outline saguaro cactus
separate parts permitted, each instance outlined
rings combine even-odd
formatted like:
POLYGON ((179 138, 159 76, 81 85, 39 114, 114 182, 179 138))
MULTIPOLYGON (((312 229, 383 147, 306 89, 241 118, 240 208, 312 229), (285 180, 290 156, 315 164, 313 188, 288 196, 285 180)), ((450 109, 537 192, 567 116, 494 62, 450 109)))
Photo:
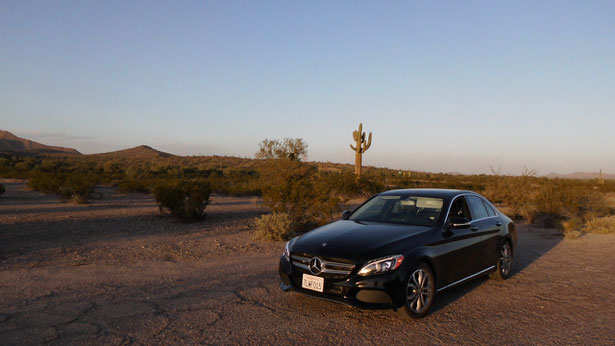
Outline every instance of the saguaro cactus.
POLYGON ((350 145, 351 149, 355 152, 355 174, 357 178, 360 178, 362 169, 362 154, 371 147, 372 134, 370 131, 367 143, 365 140, 365 134, 362 130, 362 123, 360 123, 358 131, 353 131, 353 137, 356 146, 350 145))

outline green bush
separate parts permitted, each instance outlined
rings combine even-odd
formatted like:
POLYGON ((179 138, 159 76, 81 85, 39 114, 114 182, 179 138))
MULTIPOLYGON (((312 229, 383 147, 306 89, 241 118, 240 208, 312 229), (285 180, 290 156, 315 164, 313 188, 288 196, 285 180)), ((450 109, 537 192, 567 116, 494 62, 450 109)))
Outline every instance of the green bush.
POLYGON ((208 179, 212 185, 212 190, 219 194, 239 196, 247 196, 245 195, 257 196, 261 195, 261 186, 257 174, 254 172, 244 172, 245 174, 238 172, 234 172, 227 175, 209 175, 208 179))
POLYGON ((342 199, 323 179, 319 179, 317 175, 317 168, 311 165, 287 159, 273 159, 266 162, 261 168, 260 174, 262 185, 262 196, 265 204, 273 213, 283 213, 287 215, 298 232, 302 232, 330 221, 339 211, 342 199))
POLYGON ((359 179, 357 181, 355 174, 351 172, 347 172, 339 174, 328 174, 323 176, 322 179, 328 190, 334 191, 338 194, 348 198, 357 197, 368 197, 385 190, 385 186, 375 178, 364 175, 359 179))
POLYGON ((87 203, 92 192, 96 184, 96 178, 90 174, 78 174, 74 173, 72 174, 68 174, 65 179, 59 190, 59 193, 62 198, 77 203, 87 203))
POLYGON ((97 182, 96 176, 92 174, 72 173, 49 173, 36 171, 30 174, 28 185, 33 189, 42 193, 55 194, 59 195, 62 200, 78 203, 86 203, 88 200, 97 182))
POLYGON ((19 171, 28 171, 30 170, 32 166, 30 162, 24 161, 20 162, 19 162, 14 165, 14 168, 19 171))
POLYGON ((40 163, 40 169, 41 169, 48 172, 53 171, 58 167, 58 162, 55 161, 50 159, 43 159, 40 163))
POLYGON ((34 190, 44 193, 53 194, 57 194, 62 183, 63 182, 59 174, 52 173, 36 172, 32 172, 29 177, 28 182, 28 186, 34 190))
POLYGON ((119 192, 124 193, 132 193, 130 192, 139 193, 150 193, 150 182, 142 179, 136 179, 126 178, 118 183, 117 187, 119 192))
POLYGON ((524 218, 532 222, 536 214, 534 203, 534 195, 536 188, 534 185, 536 178, 528 176, 512 177, 514 176, 485 176, 486 184, 482 192, 485 197, 494 203, 506 206, 509 216, 515 219, 520 219, 524 218))
POLYGON ((573 182, 565 181, 554 180, 550 181, 546 181, 538 187, 533 200, 534 214, 532 218, 542 220, 545 225, 552 226, 559 221, 577 218, 583 221, 596 217, 605 216, 610 213, 604 194, 585 186, 573 182))
POLYGON ((3 184, 0 183, 0 196, 5 192, 5 188, 3 184))
POLYGON ((563 222, 574 219, 584 222, 592 217, 609 215, 612 211, 609 206, 604 193, 599 190, 590 182, 571 180, 539 178, 528 176, 513 177, 505 176, 485 176, 486 185, 482 193, 493 202, 503 207, 511 217, 519 219, 523 218, 532 223, 537 222, 550 227, 558 227, 563 222))
POLYGON ((260 218, 255 218, 256 226, 255 238, 266 240, 287 240, 293 237, 295 234, 292 221, 288 214, 282 213, 263 214, 260 218))
POLYGON ((9 159, 2 157, 0 157, 0 170, 4 170, 12 167, 11 162, 9 159))
POLYGON ((185 180, 174 179, 176 180, 164 181, 159 182, 154 189, 155 198, 161 212, 166 209, 173 217, 184 221, 201 219, 205 217, 204 211, 209 202, 209 198, 211 191, 209 183, 203 179, 185 180))

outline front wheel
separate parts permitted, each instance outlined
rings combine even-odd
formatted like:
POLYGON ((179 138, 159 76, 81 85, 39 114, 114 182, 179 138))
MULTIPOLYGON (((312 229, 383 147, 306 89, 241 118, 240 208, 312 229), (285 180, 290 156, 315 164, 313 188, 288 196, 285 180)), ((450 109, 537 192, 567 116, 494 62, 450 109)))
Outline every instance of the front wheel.
POLYGON ((496 280, 501 281, 507 279, 510 275, 512 264, 513 257, 511 245, 507 240, 501 247, 499 253, 498 259, 496 265, 496 271, 490 275, 490 278, 496 280))
POLYGON ((411 273, 407 281, 405 293, 405 305, 397 310, 398 314, 403 318, 412 318, 414 319, 423 317, 428 314, 434 300, 436 290, 435 289, 435 279, 430 267, 423 263, 420 263, 411 273))

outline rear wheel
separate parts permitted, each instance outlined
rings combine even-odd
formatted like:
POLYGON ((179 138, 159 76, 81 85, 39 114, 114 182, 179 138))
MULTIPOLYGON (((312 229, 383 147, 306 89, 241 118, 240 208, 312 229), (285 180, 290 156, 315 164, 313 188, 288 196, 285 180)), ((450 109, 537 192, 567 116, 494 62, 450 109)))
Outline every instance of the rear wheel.
POLYGON ((412 318, 414 319, 423 317, 428 314, 434 300, 435 294, 435 279, 430 267, 423 263, 420 263, 411 273, 406 283, 405 300, 405 305, 397 310, 397 311, 400 316, 404 318, 412 318))
POLYGON ((494 273, 490 274, 490 278, 499 281, 507 279, 510 275, 512 264, 513 257, 511 245, 507 240, 501 247, 498 255, 498 259, 496 265, 496 270, 494 273))

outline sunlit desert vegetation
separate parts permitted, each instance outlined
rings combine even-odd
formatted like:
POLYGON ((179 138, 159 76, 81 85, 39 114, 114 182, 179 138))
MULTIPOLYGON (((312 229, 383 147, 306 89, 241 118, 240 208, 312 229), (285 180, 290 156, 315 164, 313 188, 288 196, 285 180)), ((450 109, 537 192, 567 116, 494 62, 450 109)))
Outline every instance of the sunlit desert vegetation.
POLYGON ((121 192, 151 193, 155 195, 161 209, 182 220, 197 220, 204 217, 210 194, 241 196, 261 196, 264 203, 273 214, 262 218, 257 222, 257 236, 266 239, 285 239, 338 217, 345 203, 351 199, 363 199, 385 189, 406 188, 443 188, 472 190, 480 193, 495 203, 502 212, 517 220, 560 229, 567 236, 573 238, 584 232, 615 233, 615 181, 552 179, 536 176, 535 172, 526 169, 521 176, 509 176, 498 174, 463 175, 421 172, 364 166, 361 178, 356 179, 353 165, 302 161, 307 155, 307 145, 301 140, 263 140, 255 159, 219 156, 193 156, 153 155, 94 155, 66 157, 13 156, 0 157, 0 176, 4 178, 28 179, 30 188, 45 193, 56 194, 66 202, 86 203, 93 198, 101 198, 96 193, 95 185, 114 186, 121 192))

